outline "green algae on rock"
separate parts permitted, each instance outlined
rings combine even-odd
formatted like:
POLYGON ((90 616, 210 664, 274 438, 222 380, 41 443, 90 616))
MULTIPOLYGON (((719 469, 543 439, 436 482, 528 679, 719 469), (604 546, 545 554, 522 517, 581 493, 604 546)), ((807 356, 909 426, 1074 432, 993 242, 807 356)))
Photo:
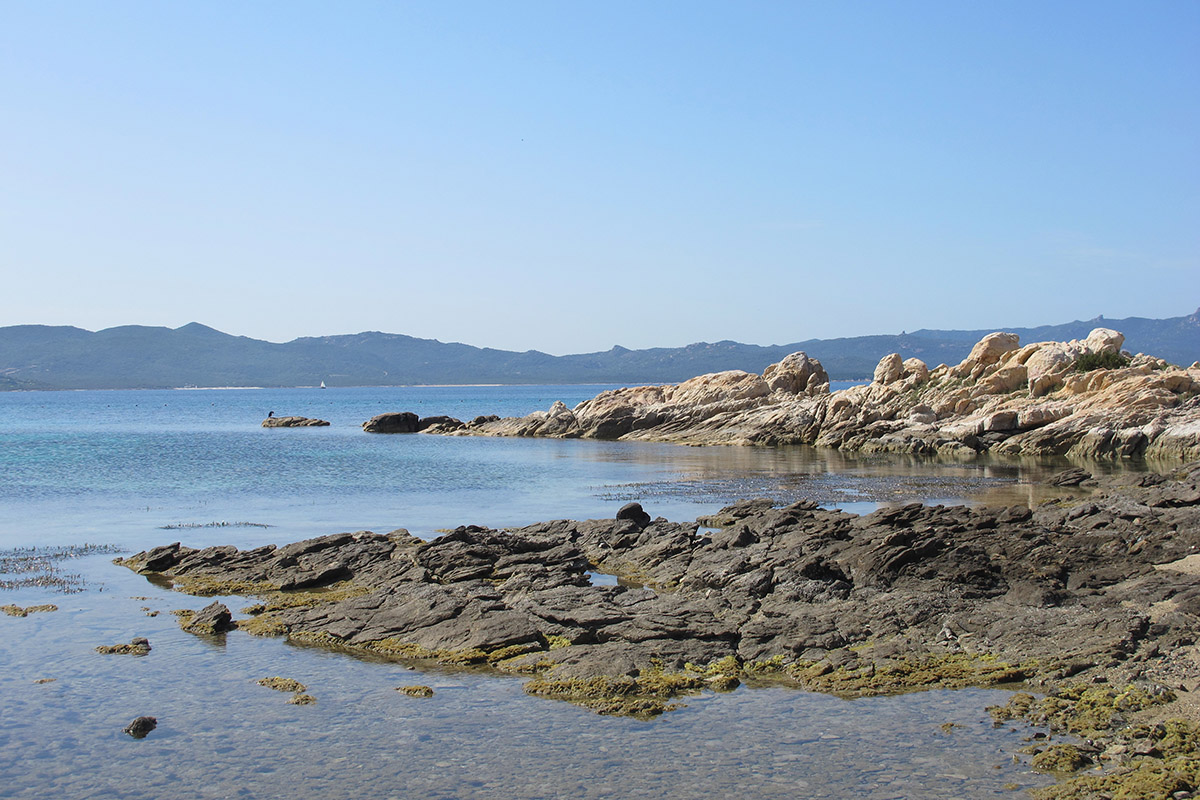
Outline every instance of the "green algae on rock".
POLYGON ((58 606, 51 604, 36 605, 25 607, 10 604, 8 605, 0 606, 0 610, 9 616, 20 617, 25 617, 33 613, 49 612, 58 611, 58 606))
POLYGON ((149 653, 152 649, 147 639, 143 637, 135 637, 128 643, 97 646, 94 651, 103 654, 118 654, 145 655, 149 653))
POLYGON ((528 682, 524 688, 527 694, 563 700, 591 709, 603 715, 614 715, 648 719, 682 706, 669 700, 683 694, 694 693, 705 686, 705 682, 698 676, 659 673, 645 676, 596 676, 588 678, 550 679, 539 677, 528 682))
POLYGON ((307 687, 303 684, 293 679, 276 676, 264 678, 257 681, 258 685, 279 691, 301 693, 306 691, 307 687))
MULTIPOLYGON (((1178 792, 1191 792, 1200 787, 1200 727, 1194 721, 1172 718, 1152 725, 1133 721, 1142 713, 1158 708, 1171 708, 1176 695, 1167 690, 1133 686, 1118 687, 1076 685, 1059 688, 1041 699, 1025 693, 1016 694, 1006 705, 988 708, 997 725, 1014 718, 1049 727, 1051 734, 1070 733, 1108 746, 1098 756, 1112 765, 1101 775, 1076 775, 1052 786, 1033 791, 1037 800, 1087 800, 1104 797, 1114 800, 1153 798, 1169 799, 1178 792)), ((1066 743, 1037 749, 1033 762, 1035 769, 1067 774, 1091 762, 1075 747, 1066 743)))
POLYGON ((1074 744, 1052 744, 1034 754, 1032 760, 1032 765, 1035 770, 1063 775, 1073 773, 1092 763, 1091 759, 1084 755, 1074 744))
POLYGON ((408 696, 416 698, 429 698, 434 696, 434 691, 431 687, 424 685, 408 685, 396 687, 396 691, 408 696))
POLYGON ((676 698, 694 695, 705 689, 716 691, 731 691, 740 685, 741 666, 737 659, 730 656, 702 665, 687 663, 682 671, 671 671, 658 664, 635 675, 599 675, 588 677, 558 678, 541 674, 525 685, 525 693, 566 701, 589 708, 603 715, 628 716, 646 719, 683 707, 680 703, 670 702, 676 698))
POLYGON ((1016 693, 1006 705, 989 707, 989 713, 997 724, 1014 719, 1023 719, 1035 725, 1046 725, 1054 732, 1069 733, 1086 737, 1098 736, 1123 725, 1127 714, 1171 703, 1176 698, 1172 691, 1129 685, 1121 688, 1104 685, 1076 684, 1057 688, 1041 699, 1026 693, 1016 693))
POLYGON ((1095 798, 1109 798, 1113 800, 1168 800, 1181 792, 1193 793, 1200 788, 1200 726, 1186 720, 1172 719, 1143 730, 1133 728, 1127 732, 1118 732, 1118 740, 1127 735, 1133 737, 1129 740, 1149 742, 1150 746, 1128 757, 1123 764, 1104 774, 1075 776, 1058 784, 1033 791, 1033 796, 1039 800, 1091 800, 1095 798))
POLYGON ((747 673, 756 678, 775 678, 793 682, 802 688, 849 698, 874 696, 929 689, 949 689, 992 686, 1017 683, 1036 673, 1034 664, 1014 666, 987 655, 950 654, 892 659, 864 660, 857 659, 835 667, 828 659, 817 662, 799 661, 784 665, 782 660, 751 665, 747 673))

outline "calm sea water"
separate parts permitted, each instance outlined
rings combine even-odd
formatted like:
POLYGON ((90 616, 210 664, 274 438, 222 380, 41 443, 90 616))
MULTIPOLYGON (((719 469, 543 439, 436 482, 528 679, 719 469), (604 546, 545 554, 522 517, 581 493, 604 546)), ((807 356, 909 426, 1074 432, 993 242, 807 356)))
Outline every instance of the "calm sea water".
MULTIPOLYGON (((650 723, 601 717, 564 704, 524 696, 520 680, 472 672, 413 672, 401 664, 366 661, 235 633, 213 642, 182 633, 168 611, 210 602, 162 590, 111 562, 107 552, 51 561, 56 584, 0 590, 0 604, 56 603, 60 611, 0 621, 0 797, 126 798, 359 797, 691 797, 716 795, 897 798, 1012 796, 1006 785, 1031 786, 1046 782, 1010 760, 1025 733, 991 726, 983 707, 1005 699, 996 691, 935 692, 850 702, 796 691, 748 688, 690 699, 687 708, 650 723), (300 708, 254 681, 273 674, 305 682, 318 704, 300 708), (98 655, 92 648, 146 635, 154 648, 146 657, 98 655), (120 733, 133 716, 158 716, 160 727, 140 742, 120 733), (425 701, 400 695, 393 686, 428 683, 437 693, 425 701)), ((741 497, 808 498, 862 512, 881 502, 932 499, 1011 503, 1037 494, 1036 478, 1056 465, 938 465, 896 458, 855 458, 803 448, 698 448, 645 444, 364 434, 359 425, 375 413, 406 410, 427 415, 525 414, 561 400, 572 406, 607 386, 0 393, 0 558, 92 543, 134 551, 167 542, 252 546, 347 530, 405 528, 422 537, 469 522, 503 528, 552 518, 609 516, 635 498, 653 515, 688 520, 741 497), (262 429, 267 412, 326 418, 329 428, 262 429)), ((249 601, 227 598, 235 611, 249 601)), ((0 575, 17 582, 29 573, 0 575)))

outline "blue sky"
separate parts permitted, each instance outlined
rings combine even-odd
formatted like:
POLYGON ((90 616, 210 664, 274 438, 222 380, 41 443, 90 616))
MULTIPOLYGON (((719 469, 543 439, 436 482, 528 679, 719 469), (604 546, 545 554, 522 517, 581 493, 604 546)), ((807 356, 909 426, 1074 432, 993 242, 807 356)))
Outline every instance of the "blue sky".
POLYGON ((195 320, 235 334, 282 341, 301 336, 380 330, 500 348, 564 353, 732 339, 763 344, 930 328, 999 328, 1105 317, 1184 315, 1200 305, 1200 2, 813 3, 236 2, 9 2, 0 3, 0 324, 69 324, 95 329, 121 324, 180 325, 195 320))

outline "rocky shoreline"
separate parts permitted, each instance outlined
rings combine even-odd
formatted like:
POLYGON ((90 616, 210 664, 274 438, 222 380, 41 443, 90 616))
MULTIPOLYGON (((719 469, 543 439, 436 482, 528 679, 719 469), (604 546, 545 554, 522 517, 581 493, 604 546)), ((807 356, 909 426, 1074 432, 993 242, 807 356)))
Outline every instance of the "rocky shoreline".
MULTIPOLYGON (((1059 699, 1055 716, 1035 704, 1007 712, 1007 718, 1068 719, 1061 727, 1088 737, 1073 758, 1125 763, 1128 774, 1164 764, 1166 720, 1195 735, 1200 671, 1196 642, 1200 614, 1200 463, 1164 475, 1145 473, 1101 478, 1099 486, 1080 470, 1061 476, 1078 494, 1031 510, 904 505, 859 516, 800 502, 780 509, 767 501, 744 501, 693 523, 653 519, 634 503, 609 520, 553 521, 502 532, 468 525, 427 543, 402 531, 345 533, 245 551, 226 546, 194 550, 176 542, 117 562, 191 594, 252 595, 261 600, 233 625, 244 631, 353 652, 485 667, 529 676, 528 693, 566 700, 606 713, 649 716, 668 711, 690 693, 764 682, 853 696, 932 688, 1024 683, 1059 699), (1083 702, 1109 704, 1102 727, 1089 710, 1088 727, 1072 727, 1064 708, 1083 702), (618 576, 618 586, 591 586, 590 571, 618 576), (1129 727, 1147 719, 1160 727, 1129 727)), ((1184 747, 1182 764, 1195 771, 1197 753, 1184 747)))
MULTIPOLYGON (((733 370, 700 376, 676 385, 635 387, 607 391, 572 408, 556 402, 549 410, 518 418, 480 417, 467 422, 444 417, 416 420, 397 430, 451 435, 524 436, 662 441, 689 444, 762 445, 803 444, 869 452, 892 452, 969 459, 988 452, 1005 456, 1065 456, 1083 460, 1141 458, 1179 463, 1200 458, 1200 362, 1184 369, 1149 355, 1122 353, 1123 334, 1099 327, 1083 340, 1021 344, 1014 333, 993 333, 981 340, 959 365, 929 367, 919 359, 888 355, 880 361, 869 384, 831 393, 827 374, 819 362, 802 353, 793 354, 758 375, 733 370)), ((371 421, 363 425, 368 430, 385 430, 371 421)))

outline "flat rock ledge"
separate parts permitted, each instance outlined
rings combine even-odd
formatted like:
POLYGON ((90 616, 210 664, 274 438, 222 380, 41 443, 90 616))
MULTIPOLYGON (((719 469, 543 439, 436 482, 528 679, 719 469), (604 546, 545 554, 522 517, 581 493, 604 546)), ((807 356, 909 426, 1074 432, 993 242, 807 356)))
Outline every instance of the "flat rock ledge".
MULTIPOLYGON (((858 516, 802 502, 779 508, 764 500, 741 501, 697 522, 669 522, 627 505, 619 519, 547 522, 505 531, 466 526, 428 542, 403 531, 342 533, 243 551, 228 545, 194 549, 173 542, 114 562, 193 594, 257 596, 235 627, 253 634, 286 636, 293 642, 408 661, 471 665, 530 676, 527 693, 574 702, 602 713, 649 717, 671 710, 687 695, 767 682, 854 697, 927 688, 1027 684, 1049 696, 1015 695, 1013 704, 992 710, 998 722, 1018 718, 1087 736, 1091 750, 1042 749, 1035 754, 1043 766, 1113 761, 1116 775, 1169 787, 1179 774, 1200 777, 1198 701, 1200 685, 1200 468, 1197 462, 1168 474, 1132 473, 1086 481, 1097 486, 1031 510, 905 505, 858 516), (591 585, 592 571, 618 576, 618 586, 591 585)), ((1093 797, 1065 792, 1045 797, 1093 797)))
MULTIPOLYGON (((116 561, 141 573, 169 578, 179 590, 202 595, 252 595, 263 599, 237 627, 332 646, 410 658, 478 664, 537 676, 531 691, 552 696, 573 682, 610 681, 613 696, 636 695, 649 685, 658 699, 737 679, 769 678, 850 696, 921 686, 988 684, 1024 680, 1155 680, 1178 687, 1200 678, 1193 662, 1172 656, 1193 646, 1200 627, 1200 586, 1194 557, 1200 552, 1200 464, 1166 477, 1142 474, 1067 502, 1001 509, 907 505, 858 516, 801 502, 780 509, 760 500, 737 504, 697 523, 634 519, 551 521, 505 532, 467 525, 427 543, 402 531, 341 533, 291 544, 241 551, 229 545, 195 549, 174 543, 116 561), (589 571, 619 576, 617 586, 591 586, 589 571), (721 529, 701 534, 700 524, 721 524, 721 529)), ((620 704, 598 709, 622 712, 620 704)))
POLYGON ((1123 334, 1099 327, 1083 340, 1021 344, 1016 334, 997 332, 984 337, 961 364, 929 368, 922 360, 892 354, 881 359, 869 384, 831 393, 827 374, 819 362, 803 353, 792 354, 759 375, 735 371, 706 374, 675 385, 634 387, 607 391, 572 408, 558 401, 548 410, 517 418, 480 417, 471 421, 432 422, 419 430, 448 435, 523 436, 664 441, 691 444, 758 445, 802 444, 869 452, 893 452, 969 459, 985 452, 1013 456, 1065 456, 1081 459, 1148 458, 1185 462, 1200 458, 1200 362, 1184 369, 1148 355, 1122 353, 1123 334))
POLYGON ((325 427, 331 424, 327 421, 319 419, 297 416, 285 416, 283 417, 269 417, 263 420, 262 427, 267 428, 315 427, 325 427))

